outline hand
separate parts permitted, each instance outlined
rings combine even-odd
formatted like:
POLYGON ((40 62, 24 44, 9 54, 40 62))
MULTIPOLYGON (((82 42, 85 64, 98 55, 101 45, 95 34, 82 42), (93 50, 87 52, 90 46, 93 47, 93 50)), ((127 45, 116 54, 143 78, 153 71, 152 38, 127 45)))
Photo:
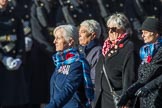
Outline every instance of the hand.
POLYGON ((126 106, 129 101, 130 100, 134 98, 135 96, 136 91, 141 87, 144 85, 138 82, 137 82, 133 84, 132 84, 121 97, 120 102, 119 100, 118 106, 122 107, 126 106))
POLYGON ((2 62, 6 67, 8 70, 10 66, 12 61, 14 60, 13 57, 10 57, 4 56, 2 60, 2 62))
POLYGON ((129 97, 127 93, 126 92, 122 95, 121 96, 121 97, 117 105, 117 106, 121 107, 126 106, 127 102, 128 104, 129 98, 129 97))
POLYGON ((25 37, 25 49, 27 52, 30 51, 33 43, 32 39, 29 37, 25 37))
POLYGON ((127 89, 127 91, 126 92, 130 98, 134 98, 135 96, 135 94, 139 88, 140 88, 144 85, 141 83, 137 82, 133 84, 127 89))
POLYGON ((22 63, 21 59, 18 58, 14 59, 12 58, 14 57, 5 57, 7 56, 3 57, 2 62, 6 67, 8 70, 17 70, 20 66, 22 63))
POLYGON ((131 108, 128 106, 121 106, 123 107, 118 107, 121 108, 131 108))
POLYGON ((13 70, 16 70, 20 68, 18 67, 20 67, 22 63, 21 59, 17 58, 15 59, 11 62, 11 64, 9 68, 13 70))
POLYGON ((140 88, 135 94, 135 96, 142 97, 146 97, 150 91, 149 90, 148 88, 144 87, 140 88))

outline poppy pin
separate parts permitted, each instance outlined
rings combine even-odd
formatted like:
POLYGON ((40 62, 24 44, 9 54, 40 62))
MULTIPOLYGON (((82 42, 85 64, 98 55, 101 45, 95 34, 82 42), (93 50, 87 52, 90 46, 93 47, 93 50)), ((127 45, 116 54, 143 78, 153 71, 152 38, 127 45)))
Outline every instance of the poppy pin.
POLYGON ((75 55, 71 53, 67 53, 65 59, 66 57, 66 60, 74 56, 75 55))

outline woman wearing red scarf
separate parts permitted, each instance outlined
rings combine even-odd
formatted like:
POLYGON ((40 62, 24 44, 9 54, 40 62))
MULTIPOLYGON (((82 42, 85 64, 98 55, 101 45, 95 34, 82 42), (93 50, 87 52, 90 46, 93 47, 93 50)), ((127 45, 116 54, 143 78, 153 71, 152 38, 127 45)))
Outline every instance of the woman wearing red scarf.
POLYGON ((109 17, 109 18, 107 22, 108 33, 108 37, 105 41, 102 50, 102 54, 96 67, 96 71, 95 92, 95 101, 94 108, 115 108, 115 103, 114 105, 113 97, 111 93, 110 86, 109 86, 103 70, 103 65, 105 66, 106 74, 107 75, 113 90, 120 96, 136 79, 136 64, 138 64, 134 62, 138 61, 136 59, 134 45, 130 40, 131 31, 130 24, 127 18, 124 14, 120 13, 116 13, 109 17))

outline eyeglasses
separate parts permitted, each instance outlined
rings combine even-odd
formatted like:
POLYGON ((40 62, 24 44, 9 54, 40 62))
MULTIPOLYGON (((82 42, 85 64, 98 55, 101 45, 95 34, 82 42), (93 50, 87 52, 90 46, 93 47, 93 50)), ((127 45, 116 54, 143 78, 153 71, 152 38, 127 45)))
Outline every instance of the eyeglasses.
POLYGON ((107 30, 110 31, 111 29, 111 32, 116 32, 117 31, 117 27, 110 27, 112 28, 108 27, 107 26, 107 30))

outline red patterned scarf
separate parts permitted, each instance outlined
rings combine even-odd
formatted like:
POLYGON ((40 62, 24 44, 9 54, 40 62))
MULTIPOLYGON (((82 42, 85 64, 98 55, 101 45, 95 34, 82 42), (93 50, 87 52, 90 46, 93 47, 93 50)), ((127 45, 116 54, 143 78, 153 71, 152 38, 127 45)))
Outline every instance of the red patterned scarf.
POLYGON ((102 53, 105 57, 107 53, 113 48, 114 48, 114 46, 124 38, 127 34, 128 33, 123 33, 125 34, 120 35, 115 41, 114 43, 111 42, 109 38, 109 37, 106 39, 103 45, 102 52, 102 53))

